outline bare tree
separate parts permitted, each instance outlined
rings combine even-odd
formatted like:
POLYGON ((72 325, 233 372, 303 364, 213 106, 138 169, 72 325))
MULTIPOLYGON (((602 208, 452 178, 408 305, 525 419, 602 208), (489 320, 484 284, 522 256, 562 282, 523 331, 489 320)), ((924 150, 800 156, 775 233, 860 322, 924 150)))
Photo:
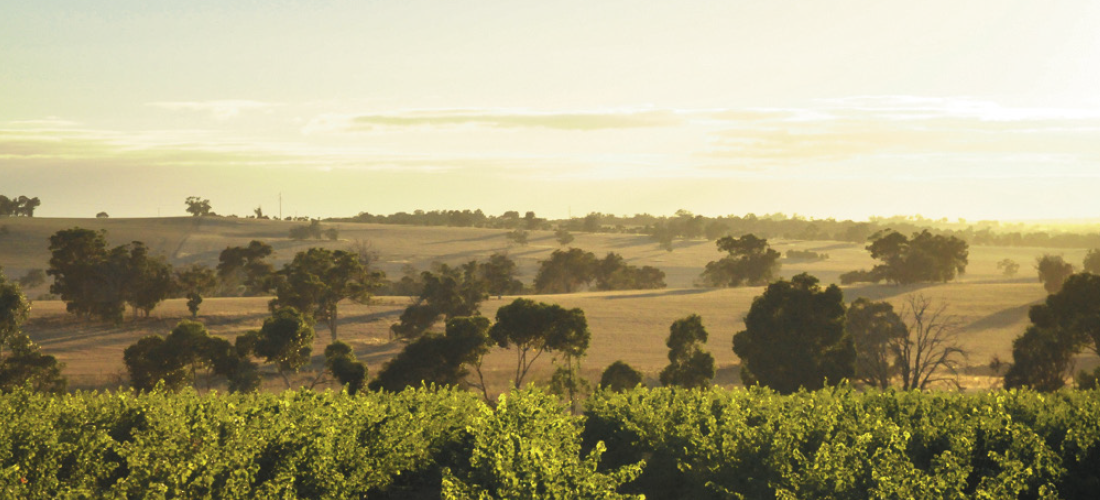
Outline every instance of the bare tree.
POLYGON ((947 314, 948 303, 942 301, 936 302, 921 293, 906 296, 901 315, 905 321, 909 334, 893 340, 892 346, 901 378, 903 390, 926 389, 931 385, 944 382, 952 384, 957 388, 961 387, 958 380, 959 370, 968 358, 968 353, 958 342, 958 333, 959 321, 952 315, 947 314))

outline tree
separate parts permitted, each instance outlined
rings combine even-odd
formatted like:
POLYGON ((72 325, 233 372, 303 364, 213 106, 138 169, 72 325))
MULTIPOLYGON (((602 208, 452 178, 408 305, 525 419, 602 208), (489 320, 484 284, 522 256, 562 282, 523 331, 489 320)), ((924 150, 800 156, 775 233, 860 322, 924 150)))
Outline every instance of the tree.
POLYGON ((190 196, 184 201, 187 206, 186 211, 195 217, 199 217, 211 215, 211 205, 209 200, 194 196, 190 196))
POLYGON ((1100 274, 1100 249, 1090 249, 1085 256, 1083 263, 1083 271, 1094 274, 1100 274))
POLYGON ((103 211, 96 213, 96 218, 109 218, 109 214, 107 212, 103 211))
POLYGON ((1002 271, 1003 275, 1007 277, 1013 277, 1019 271, 1020 265, 1016 262, 1009 258, 1005 258, 997 263, 997 269, 1002 271))
POLYGON ((487 294, 494 295, 500 298, 504 295, 511 295, 521 293, 523 289, 523 284, 515 278, 517 264, 504 253, 493 253, 487 262, 480 264, 478 269, 481 280, 485 282, 487 294))
POLYGON ((246 294, 261 295, 268 293, 273 287, 273 281, 274 267, 264 260, 273 254, 273 249, 269 244, 256 240, 252 240, 247 247, 228 247, 219 254, 219 263, 216 268, 218 276, 225 286, 235 291, 242 286, 246 294))
POLYGON ((198 312, 204 296, 212 292, 216 286, 217 282, 215 271, 202 264, 196 263, 176 272, 176 281, 181 291, 187 299, 187 306, 194 319, 198 312))
POLYGON ((129 267, 130 253, 125 246, 116 247, 109 252, 106 247, 106 231, 95 231, 79 228, 59 231, 50 237, 51 257, 47 274, 55 277, 49 292, 59 295, 66 304, 66 310, 84 318, 99 318, 106 321, 121 322, 125 308, 127 283, 132 278, 129 267))
POLYGON ((252 330, 237 339, 237 351, 243 357, 254 355, 276 365, 278 372, 289 389, 291 385, 287 374, 297 372, 310 361, 314 331, 309 318, 292 307, 283 307, 274 311, 271 317, 265 320, 260 330, 252 330))
POLYGON ((958 324, 954 317, 946 314, 948 305, 944 302, 936 303, 922 294, 917 293, 906 297, 902 315, 907 321, 907 334, 903 337, 895 337, 892 341, 892 346, 900 373, 903 390, 926 390, 933 384, 944 382, 952 383, 958 389, 958 372, 968 355, 958 341, 958 324))
POLYGON ((911 240, 900 233, 888 229, 871 235, 872 243, 866 247, 872 257, 884 263, 875 266, 871 272, 889 282, 902 285, 923 282, 947 282, 964 273, 968 262, 968 245, 965 241, 953 236, 934 235, 926 230, 913 234, 911 240))
POLYGON ((908 337, 908 330, 901 317, 896 314, 892 305, 886 302, 876 302, 860 297, 849 306, 846 317, 848 333, 854 342, 856 350, 856 378, 869 385, 883 389, 890 387, 892 377, 896 372, 894 345, 908 337))
POLYGON ((570 232, 564 228, 558 228, 555 232, 555 240, 563 247, 569 244, 575 240, 574 236, 570 232))
POLYGON ((534 281, 534 286, 536 293, 544 294, 555 293, 572 293, 582 286, 586 286, 594 280, 597 260, 594 254, 575 248, 567 250, 555 250, 548 260, 542 261, 534 281))
POLYGON ((717 240, 718 250, 729 253, 726 257, 708 263, 702 275, 703 280, 708 286, 723 287, 736 287, 745 284, 752 286, 763 285, 771 281, 779 272, 781 254, 768 246, 766 239, 759 238, 751 233, 738 238, 727 236, 717 240))
POLYGON ((29 318, 30 306, 17 283, 9 282, 0 269, 0 392, 6 393, 29 384, 35 391, 44 392, 60 393, 65 391, 67 380, 60 374, 63 367, 54 356, 43 354, 38 346, 32 342, 28 336, 21 331, 21 325, 29 318))
POLYGON ((415 387, 425 383, 458 386, 472 385, 480 389, 487 401, 488 397, 481 371, 481 360, 493 344, 488 335, 489 318, 478 316, 453 318, 447 322, 444 335, 427 334, 408 344, 403 351, 384 365, 378 376, 369 386, 372 390, 399 391, 407 387, 415 387), (467 381, 468 366, 475 367, 480 382, 472 383, 467 381))
MULTIPOLYGON (((175 284, 173 279, 172 268, 162 256, 150 256, 148 248, 145 244, 139 241, 134 241, 129 246, 129 251, 124 264, 126 280, 123 286, 122 295, 123 299, 133 308, 135 316, 140 312, 144 317, 148 317, 152 310, 161 302, 166 299, 173 293, 175 284)), ((115 257, 118 248, 110 254, 115 257)))
POLYGON ((694 314, 675 321, 670 328, 670 334, 666 341, 666 345, 669 349, 669 356, 670 364, 660 372, 660 380, 663 386, 678 386, 688 388, 701 388, 706 386, 715 375, 714 357, 701 346, 706 343, 708 335, 704 327, 700 316, 694 314))
POLYGON ((21 288, 32 288, 45 284, 47 277, 45 271, 42 269, 29 269, 22 277, 17 280, 21 288))
POLYGON ((597 290, 621 290, 644 289, 657 289, 665 287, 664 279, 665 273, 657 268, 650 266, 637 267, 626 263, 622 256, 613 252, 609 252, 604 259, 596 261, 594 268, 594 275, 597 290))
POLYGON ((331 250, 315 247, 299 253, 277 273, 276 286, 276 297, 270 301, 269 307, 273 311, 281 307, 290 306, 318 321, 326 323, 329 328, 332 341, 337 341, 338 303, 344 300, 366 303, 372 295, 373 290, 379 287, 384 275, 379 272, 372 272, 362 266, 357 255, 340 250, 331 250))
POLYGON ((240 358, 231 344, 223 339, 210 336, 202 323, 183 320, 165 338, 154 335, 144 337, 124 350, 124 361, 131 380, 131 386, 140 391, 150 391, 160 382, 166 390, 175 391, 195 384, 199 369, 209 369, 214 375, 226 377, 232 392, 249 392, 259 387, 259 381, 254 364, 240 358))
POLYGON ((399 323, 391 326, 391 332, 401 338, 412 338, 422 334, 442 317, 446 319, 480 315, 479 308, 481 302, 488 298, 485 282, 477 276, 479 267, 476 261, 471 261, 456 269, 443 263, 435 273, 426 271, 421 274, 422 289, 416 302, 408 307, 401 316, 399 323))
POLYGON ((1056 255, 1044 254, 1043 256, 1036 259, 1036 268, 1038 272, 1039 281, 1042 282, 1045 289, 1049 294, 1057 294, 1062 288, 1063 284, 1070 275, 1072 275, 1074 270, 1072 265, 1064 261, 1062 256, 1056 255))
POLYGON ((496 322, 489 331, 490 338, 501 348, 515 348, 517 360, 514 382, 514 387, 519 388, 534 362, 545 352, 552 352, 578 358, 586 352, 591 337, 583 311, 577 308, 567 310, 556 304, 537 303, 529 299, 519 298, 510 304, 497 309, 496 322))
POLYGON ((1029 388, 1036 391, 1053 392, 1065 386, 1065 379, 1072 365, 1072 359, 1076 351, 1071 339, 1058 330, 1042 328, 1033 325, 1013 341, 1012 348, 1013 361, 1004 376, 1005 389, 1029 388))
POLYGON ((349 395, 354 395, 365 388, 368 371, 365 363, 358 361, 350 345, 340 341, 335 341, 324 350, 326 370, 347 390, 349 395))
POLYGON ((741 381, 747 385, 758 383, 784 393, 791 393, 801 388, 816 390, 828 384, 836 384, 855 375, 856 351, 851 338, 845 331, 845 307, 841 290, 834 284, 823 290, 818 286, 818 279, 803 272, 790 281, 782 280, 770 284, 762 295, 755 298, 745 319, 746 329, 736 334, 733 339, 733 350, 741 358, 741 381))
POLYGON ((521 229, 516 229, 505 234, 506 238, 513 244, 521 246, 528 246, 529 231, 521 229))
POLYGON ((617 360, 606 368, 601 376, 599 387, 616 392, 623 392, 634 388, 643 383, 643 378, 642 374, 623 361, 617 360))

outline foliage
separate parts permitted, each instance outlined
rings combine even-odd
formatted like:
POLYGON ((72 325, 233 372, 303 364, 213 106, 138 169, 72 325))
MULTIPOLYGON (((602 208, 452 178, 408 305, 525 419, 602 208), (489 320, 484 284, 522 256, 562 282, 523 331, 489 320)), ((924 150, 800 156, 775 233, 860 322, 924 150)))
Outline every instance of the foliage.
POLYGON ((248 392, 258 389, 259 381, 251 372, 255 372, 255 367, 241 359, 228 341, 210 336, 202 323, 183 320, 165 338, 154 335, 144 337, 126 349, 123 357, 131 382, 132 387, 140 391, 149 391, 159 386, 168 391, 178 391, 195 384, 197 373, 200 369, 210 369, 214 375, 223 376, 230 382, 231 390, 248 392))
POLYGON ((0 217, 15 216, 33 217, 35 209, 42 204, 38 197, 29 198, 25 195, 21 195, 17 197, 9 198, 0 194, 0 217))
POLYGON ((846 328, 856 347, 856 378, 869 385, 882 389, 888 388, 897 368, 894 358, 895 353, 893 348, 898 342, 908 338, 909 332, 901 317, 895 313, 892 305, 885 301, 876 302, 860 297, 849 306, 846 316, 846 328))
POLYGON ((536 292, 541 294, 562 293, 572 293, 582 286, 588 286, 595 278, 595 269, 598 262, 594 254, 577 248, 571 248, 567 250, 554 250, 549 259, 540 262, 540 267, 536 275, 533 286, 536 292))
POLYGON ((835 284, 823 290, 818 285, 818 279, 804 272, 789 281, 783 280, 770 284, 763 294, 755 298, 745 319, 746 329, 736 334, 733 340, 733 350, 741 360, 741 378, 745 385, 761 384, 783 393, 790 393, 802 388, 813 390, 821 388, 828 384, 836 384, 855 374, 856 351, 851 338, 845 331, 845 307, 842 292, 835 284))
POLYGON ((847 285, 857 283, 878 283, 882 281, 883 277, 876 272, 864 270, 853 270, 855 271, 846 272, 839 275, 840 284, 847 285))
POLYGON ((198 312, 204 296, 214 291, 217 284, 216 274, 214 270, 200 263, 195 263, 176 272, 176 281, 181 292, 187 299, 187 306, 193 318, 197 317, 198 312))
POLYGON ((649 498, 835 498, 846 499, 885 498, 954 499, 981 498, 1093 498, 1100 479, 1100 400, 1095 392, 1065 392, 1047 396, 1025 391, 1002 391, 973 394, 910 391, 862 392, 842 388, 780 396, 766 389, 734 390, 718 389, 685 391, 663 388, 622 392, 600 391, 587 401, 585 441, 593 447, 598 440, 607 444, 602 466, 610 469, 648 457, 641 477, 620 487, 620 492, 643 493, 649 498))
POLYGON ((505 234, 505 237, 513 244, 520 246, 528 246, 529 233, 527 230, 515 229, 505 234))
POLYGON ((190 196, 185 201, 185 205, 188 205, 186 211, 193 216, 198 217, 212 215, 210 200, 201 198, 196 196, 190 196))
POLYGON ((617 392, 622 392, 634 388, 643 383, 643 378, 642 373, 636 370, 628 364, 620 360, 617 360, 606 368, 602 374, 599 384, 599 388, 617 392))
POLYGON ((1094 274, 1100 274, 1100 249, 1094 248, 1088 251, 1083 262, 1083 271, 1094 274))
POLYGON ((708 262, 702 275, 702 279, 708 286, 721 287, 736 287, 745 284, 752 286, 764 285, 770 282, 779 272, 781 254, 768 246, 767 241, 750 234, 737 238, 727 236, 717 240, 718 250, 729 254, 718 261, 708 262))
POLYGON ((340 385, 344 387, 349 395, 354 395, 361 391, 365 388, 368 371, 366 364, 357 359, 350 345, 340 341, 335 341, 327 347, 324 352, 326 370, 330 372, 340 385))
POLYGON ((670 328, 670 334, 666 341, 669 352, 668 356, 670 363, 660 374, 660 380, 663 386, 679 386, 689 388, 698 388, 707 386, 715 374, 714 357, 701 346, 707 342, 708 334, 704 327, 700 316, 693 314, 675 321, 670 328))
POLYGON ((609 252, 604 259, 596 261, 594 269, 594 275, 597 290, 607 291, 612 290, 658 289, 666 287, 664 280, 666 274, 657 268, 650 266, 637 267, 626 263, 622 256, 614 252, 609 252))
POLYGON ((304 314, 328 325, 332 341, 337 340, 338 304, 345 299, 361 303, 367 302, 384 277, 381 272, 372 272, 361 264, 356 254, 343 251, 315 247, 299 253, 276 274, 275 282, 276 296, 269 304, 271 311, 283 307, 293 307, 304 314))
POLYGON ((803 251, 791 249, 784 254, 785 258, 789 260, 810 261, 821 261, 828 260, 830 256, 826 253, 821 253, 808 250, 803 251))
POLYGON ((489 330, 490 337, 501 348, 515 348, 517 359, 515 376, 513 382, 515 387, 519 388, 534 362, 545 352, 551 352, 574 358, 580 358, 587 350, 591 337, 583 311, 577 308, 567 310, 556 304, 537 303, 529 299, 519 298, 511 303, 498 309, 496 316, 496 322, 489 330))
POLYGON ((491 348, 491 340, 488 335, 489 323, 488 317, 455 317, 447 321, 445 335, 429 334, 420 337, 410 343, 395 357, 385 364, 375 380, 370 382, 369 389, 396 392, 409 387, 418 387, 424 384, 465 387, 472 385, 482 389, 483 394, 487 397, 480 369, 482 358, 491 348), (479 376, 479 382, 471 383, 466 380, 469 373, 467 367, 475 367, 479 376))
POLYGON ((997 263, 997 269, 1002 272, 1004 276, 1008 277, 1012 277, 1016 275, 1020 268, 1020 264, 1011 259, 1005 258, 997 263))
MULTIPOLYGON (((129 254, 125 256, 126 260, 123 264, 112 266, 116 269, 121 266, 124 276, 122 297, 134 310, 136 315, 139 311, 144 317, 148 317, 151 311, 161 302, 171 296, 174 290, 175 284, 172 267, 163 256, 150 256, 148 249, 145 244, 136 240, 129 245, 129 254)), ((119 250, 126 247, 118 247, 109 254, 109 261, 113 264, 121 254, 119 250)))
POLYGON ((274 267, 264 260, 273 254, 273 249, 269 244, 256 240, 252 240, 247 247, 228 247, 219 254, 219 262, 217 266, 217 273, 223 284, 234 292, 241 286, 248 295, 263 295, 272 290, 274 286, 273 279, 274 267))
POLYGON ((502 398, 494 411, 483 410, 475 415, 471 426, 472 442, 469 465, 443 469, 443 498, 452 499, 481 498, 486 499, 541 498, 570 499, 605 499, 634 498, 615 492, 620 485, 637 477, 644 465, 643 461, 622 466, 613 471, 598 472, 598 464, 605 447, 596 445, 585 457, 581 458, 581 423, 562 414, 560 403, 550 397, 532 390, 514 392, 502 398))
POLYGON ((1028 314, 1033 325, 1013 342, 1013 362, 1005 376, 1005 386, 1009 388, 1020 387, 1030 387, 1036 390, 1051 391, 1062 387, 1072 365, 1072 357, 1087 348, 1100 353, 1100 311, 1096 306, 1100 301, 1100 276, 1089 273, 1081 273, 1068 276, 1059 292, 1049 295, 1043 304, 1032 306, 1028 314))
POLYGON ((282 307, 274 311, 271 317, 266 318, 260 330, 252 330, 237 339, 236 347, 239 355, 246 358, 250 355, 254 355, 274 364, 289 389, 290 383, 287 373, 298 371, 310 361, 314 331, 308 316, 304 315, 292 307, 282 307))
POLYGON ((17 281, 20 286, 25 289, 32 288, 45 284, 47 277, 44 270, 36 268, 37 269, 30 269, 21 277, 17 281))
POLYGON ((1062 288, 1063 284, 1069 276, 1073 274, 1074 270, 1072 264, 1065 262, 1062 256, 1056 255, 1045 254, 1036 259, 1036 268, 1038 272, 1038 280, 1042 282, 1045 289, 1049 294, 1057 294, 1062 288))
POLYGON ((559 228, 555 230, 555 239, 559 244, 561 246, 566 246, 573 242, 575 238, 569 231, 564 228, 559 228))
POLYGON ((21 325, 29 318, 30 306, 17 283, 9 282, 0 269, 0 392, 10 392, 25 385, 36 391, 45 392, 64 392, 67 382, 61 374, 62 365, 52 356, 42 354, 39 347, 31 341, 29 337, 21 331, 21 325))
POLYGON ((398 323, 391 326, 391 332, 401 338, 414 338, 422 334, 438 321, 441 316, 445 319, 479 315, 480 303, 489 297, 487 290, 489 284, 478 272, 483 269, 476 261, 471 261, 457 268, 442 264, 437 272, 424 271, 420 276, 422 286, 418 299, 403 312, 398 323))
POLYGON ((875 266, 872 272, 889 282, 897 284, 909 284, 921 282, 947 282, 964 273, 968 262, 969 251, 967 242, 953 236, 935 235, 926 230, 913 234, 911 239, 898 232, 890 230, 883 230, 871 236, 872 243, 866 247, 872 258, 880 260, 882 264, 875 266))
POLYGON ((497 252, 491 255, 488 261, 477 265, 479 277, 485 284, 485 289, 488 294, 498 296, 520 294, 523 290, 523 283, 515 278, 517 264, 505 254, 497 252))

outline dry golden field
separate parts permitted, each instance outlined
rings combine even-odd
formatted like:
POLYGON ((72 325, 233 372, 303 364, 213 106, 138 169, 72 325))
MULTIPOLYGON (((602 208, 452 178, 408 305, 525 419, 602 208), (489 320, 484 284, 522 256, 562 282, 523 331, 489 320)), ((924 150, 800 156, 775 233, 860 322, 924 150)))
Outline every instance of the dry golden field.
MULTIPOLYGON (((75 226, 107 230, 111 246, 139 239, 176 265, 200 261, 213 266, 221 249, 259 238, 276 248, 275 263, 287 262, 298 251, 313 246, 345 248, 357 241, 368 241, 381 258, 380 267, 395 278, 407 263, 424 270, 434 261, 457 264, 505 250, 519 264, 522 282, 530 283, 539 262, 558 247, 551 231, 532 231, 529 246, 509 247, 504 230, 359 224, 330 224, 339 228, 341 242, 290 241, 286 234, 295 222, 221 218, 107 219, 16 219, 0 220, 9 232, 0 237, 0 262, 9 278, 19 277, 28 269, 48 266, 48 238, 54 231, 75 226)), ((692 313, 701 314, 711 336, 708 345, 718 364, 717 384, 737 384, 738 362, 731 349, 733 333, 743 328, 742 318, 762 288, 708 289, 693 286, 705 263, 721 256, 711 241, 676 242, 675 252, 665 252, 645 236, 577 233, 572 246, 597 253, 618 252, 634 265, 651 265, 666 271, 669 288, 655 291, 601 292, 539 296, 535 299, 585 310, 593 340, 584 364, 585 376, 596 380, 604 367, 620 358, 646 373, 651 384, 667 361, 664 341, 672 321, 692 313)), ((1069 251, 1028 248, 971 247, 968 272, 954 283, 906 286, 878 285, 844 287, 847 301, 862 297, 893 302, 898 309, 907 294, 918 292, 947 303, 960 325, 960 339, 970 351, 970 368, 963 381, 969 389, 983 389, 997 384, 986 366, 994 356, 1010 361, 1011 341, 1026 328, 1028 307, 1044 299, 1045 293, 1032 268, 1035 257, 1045 252, 1061 254, 1070 262, 1080 263, 1086 249, 1069 251), (1005 278, 996 270, 996 262, 1007 257, 1021 263, 1021 273, 1014 278, 1005 278)), ((65 363, 72 388, 113 388, 127 383, 121 352, 143 335, 166 334, 179 321, 189 316, 182 298, 164 302, 148 319, 129 319, 121 326, 82 323, 67 315, 61 301, 35 300, 26 330, 45 350, 65 363)), ((404 345, 390 339, 388 331, 410 299, 400 297, 379 297, 370 305, 342 304, 339 338, 350 343, 374 373, 404 345)), ((842 272, 871 267, 874 263, 862 246, 842 241, 770 241, 776 250, 800 249, 829 253, 830 259, 820 262, 783 262, 783 277, 807 271, 829 284, 842 272)), ((267 314, 267 298, 207 298, 198 317, 213 334, 230 338, 260 325, 267 314)), ((514 369, 513 353, 497 349, 486 360, 487 375, 494 390, 505 390, 514 369)), ((324 325, 318 325, 313 369, 318 369, 329 334, 324 325)), ((513 297, 491 298, 482 307, 482 313, 490 317, 513 297)), ((1080 357, 1077 367, 1086 368, 1099 364, 1094 355, 1080 357)), ((550 357, 539 360, 536 377, 549 374, 550 357)), ((266 385, 273 390, 283 387, 281 380, 271 376, 266 385)), ((26 291, 33 298, 45 292, 45 286, 26 291)), ((298 378, 303 384, 313 376, 307 373, 298 378)))

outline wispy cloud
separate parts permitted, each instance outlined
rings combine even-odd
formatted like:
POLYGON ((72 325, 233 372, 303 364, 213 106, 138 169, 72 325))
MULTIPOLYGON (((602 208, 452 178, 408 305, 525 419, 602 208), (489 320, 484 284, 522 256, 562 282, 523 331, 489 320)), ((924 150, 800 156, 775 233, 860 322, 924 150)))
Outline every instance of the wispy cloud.
POLYGON ((586 131, 667 127, 677 126, 684 122, 684 118, 671 110, 583 111, 557 112, 540 112, 452 109, 440 110, 422 110, 380 114, 363 114, 347 116, 327 115, 315 119, 305 129, 310 132, 325 131, 369 131, 383 129, 404 129, 413 128, 430 129, 468 127, 491 128, 517 128, 546 129, 566 131, 586 131))
POLYGON ((146 103, 150 106, 175 111, 185 111, 209 113, 212 118, 219 120, 227 120, 239 116, 242 112, 269 109, 277 106, 277 104, 250 100, 212 100, 208 101, 165 101, 146 103))

